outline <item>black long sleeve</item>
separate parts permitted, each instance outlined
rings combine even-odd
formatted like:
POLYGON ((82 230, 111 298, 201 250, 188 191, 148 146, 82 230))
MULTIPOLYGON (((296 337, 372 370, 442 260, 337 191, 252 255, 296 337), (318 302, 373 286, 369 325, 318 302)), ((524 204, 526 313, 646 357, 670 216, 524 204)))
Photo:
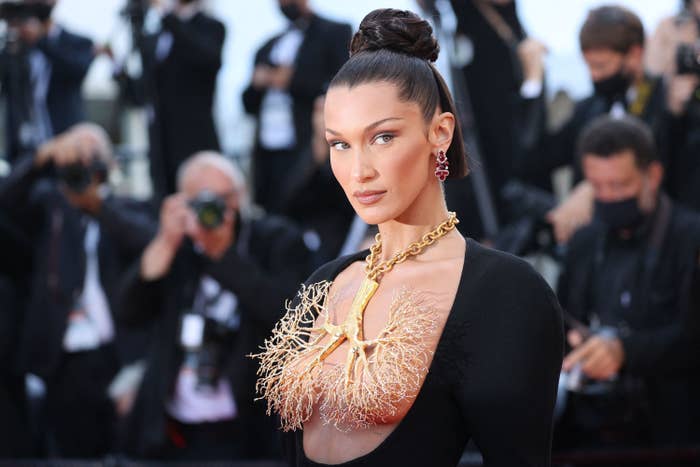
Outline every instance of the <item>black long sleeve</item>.
POLYGON ((100 225, 114 240, 122 255, 139 256, 157 232, 156 213, 151 211, 145 204, 118 197, 110 196, 103 200, 101 208, 96 218, 100 225))
POLYGON ((248 318, 266 332, 271 329, 284 312, 285 301, 292 298, 299 285, 307 273, 310 262, 310 253, 304 242, 300 232, 295 229, 282 228, 278 226, 267 233, 260 243, 268 250, 263 254, 270 259, 268 265, 260 262, 261 252, 253 252, 243 256, 234 248, 230 248, 219 261, 209 261, 204 270, 210 274, 224 287, 235 293, 244 310, 248 310, 251 314, 248 318))
MULTIPOLYGON (((266 90, 257 88, 250 83, 242 93, 242 102, 246 113, 257 116, 260 111, 264 94, 266 90)), ((254 68, 259 65, 264 64, 269 64, 267 58, 274 43, 277 40, 278 36, 266 42, 256 53, 254 60, 254 68)))
POLYGON ((560 307, 552 291, 540 276, 526 264, 513 260, 507 267, 491 258, 479 265, 482 276, 481 299, 472 300, 469 305, 478 309, 470 325, 475 327, 472 338, 476 340, 464 350, 456 349, 457 382, 455 391, 464 417, 483 456, 485 466, 549 466, 551 445, 552 415, 563 354, 563 329, 560 307))
POLYGON ((37 45, 42 52, 47 56, 51 63, 51 69, 52 75, 61 79, 80 81, 85 77, 95 56, 92 42, 85 38, 77 36, 70 36, 64 35, 63 38, 55 38, 46 37, 39 41, 37 45))
POLYGON ((180 63, 188 63, 192 66, 210 69, 219 69, 221 65, 221 53, 226 33, 224 25, 218 21, 208 18, 208 23, 206 28, 201 27, 195 28, 188 22, 183 21, 173 14, 167 14, 162 19, 162 23, 165 30, 172 33, 174 40, 172 52, 180 63))
POLYGON ((141 261, 140 257, 125 274, 121 282, 118 306, 117 319, 124 324, 131 327, 137 327, 142 326, 148 323, 158 315, 162 305, 161 299, 164 288, 166 282, 164 278, 158 280, 150 281, 144 280, 141 276, 141 261))

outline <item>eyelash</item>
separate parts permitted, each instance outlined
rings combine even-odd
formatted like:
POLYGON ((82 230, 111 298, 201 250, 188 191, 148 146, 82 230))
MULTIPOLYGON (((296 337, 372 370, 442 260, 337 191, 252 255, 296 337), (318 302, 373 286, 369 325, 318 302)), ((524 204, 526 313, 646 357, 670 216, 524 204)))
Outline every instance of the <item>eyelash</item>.
MULTIPOLYGON (((372 142, 375 143, 382 138, 382 142, 378 144, 387 144, 391 142, 395 137, 395 135, 391 133, 380 133, 373 138, 372 142), (385 138, 388 138, 388 140, 383 140, 385 138)), ((329 145, 331 149, 340 150, 344 150, 350 147, 348 144, 342 141, 337 140, 335 141, 330 141, 329 145), (340 148, 336 146, 341 145, 340 148)))
POLYGON ((381 139, 385 138, 389 138, 389 140, 388 141, 384 141, 379 144, 387 144, 393 140, 395 136, 394 134, 390 133, 381 133, 376 136, 373 140, 373 142, 375 142, 381 139))
POLYGON ((350 146, 346 143, 342 141, 332 141, 328 143, 331 149, 339 150, 343 150, 348 148, 350 146), (344 147, 339 148, 335 146, 338 145, 344 145, 344 147))

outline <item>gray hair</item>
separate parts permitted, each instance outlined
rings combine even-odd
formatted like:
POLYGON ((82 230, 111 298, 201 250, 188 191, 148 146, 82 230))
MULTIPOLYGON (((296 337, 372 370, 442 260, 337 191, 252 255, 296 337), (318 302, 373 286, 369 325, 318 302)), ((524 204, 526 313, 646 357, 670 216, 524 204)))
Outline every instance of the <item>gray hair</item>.
POLYGON ((182 189, 185 178, 189 172, 196 168, 203 167, 213 168, 230 179, 233 190, 238 194, 242 206, 246 205, 248 201, 247 196, 247 190, 245 177, 237 165, 230 159, 215 151, 202 151, 194 154, 185 160, 179 167, 177 173, 177 185, 178 189, 182 189))

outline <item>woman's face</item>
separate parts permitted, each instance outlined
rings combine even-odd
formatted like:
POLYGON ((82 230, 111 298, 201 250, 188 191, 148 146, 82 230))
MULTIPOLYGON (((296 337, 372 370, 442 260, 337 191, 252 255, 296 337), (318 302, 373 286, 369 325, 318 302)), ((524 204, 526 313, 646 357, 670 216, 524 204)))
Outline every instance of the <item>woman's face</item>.
POLYGON ((429 185, 438 183, 433 174, 435 145, 430 142, 430 125, 426 124, 419 105, 414 102, 401 102, 396 86, 390 83, 374 82, 353 87, 337 86, 329 89, 326 97, 325 112, 326 138, 330 146, 331 169, 357 214, 368 224, 379 224, 399 217, 412 207, 429 185))

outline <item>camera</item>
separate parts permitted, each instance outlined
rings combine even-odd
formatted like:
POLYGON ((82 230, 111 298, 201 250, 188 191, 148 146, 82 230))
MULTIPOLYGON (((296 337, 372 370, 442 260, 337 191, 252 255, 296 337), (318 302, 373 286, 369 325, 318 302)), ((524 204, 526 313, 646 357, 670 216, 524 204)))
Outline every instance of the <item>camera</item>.
POLYGON ((552 194, 537 187, 515 180, 511 180, 505 184, 501 191, 501 196, 506 205, 513 222, 502 229, 494 240, 494 245, 497 249, 521 256, 536 253, 543 253, 559 260, 563 254, 562 248, 556 242, 552 226, 546 219, 547 213, 557 206, 557 202, 552 194))
POLYGON ((100 181, 105 181, 107 177, 107 167, 105 163, 94 156, 91 163, 85 165, 79 162, 60 167, 56 169, 56 175, 59 181, 71 191, 78 194, 83 193, 92 182, 95 174, 100 181))
POLYGON ((27 2, 18 0, 0 3, 0 20, 11 22, 16 21, 25 21, 31 19, 37 19, 43 22, 47 21, 50 17, 53 8, 53 4, 38 1, 32 2, 27 2))
POLYGON ((188 312, 183 315, 181 323, 181 339, 180 343, 185 355, 185 365, 194 370, 197 376, 197 390, 212 390, 216 388, 220 379, 228 357, 238 332, 240 320, 236 313, 232 313, 227 319, 221 320, 193 312, 188 312))
POLYGON ((211 230, 220 226, 223 222, 227 206, 224 198, 216 194, 209 191, 202 191, 194 198, 189 201, 189 205, 195 213, 200 224, 204 229, 211 230))
POLYGON ((679 75, 688 74, 692 74, 700 76, 700 41, 697 41, 692 44, 680 44, 676 51, 676 62, 677 72, 679 75))

